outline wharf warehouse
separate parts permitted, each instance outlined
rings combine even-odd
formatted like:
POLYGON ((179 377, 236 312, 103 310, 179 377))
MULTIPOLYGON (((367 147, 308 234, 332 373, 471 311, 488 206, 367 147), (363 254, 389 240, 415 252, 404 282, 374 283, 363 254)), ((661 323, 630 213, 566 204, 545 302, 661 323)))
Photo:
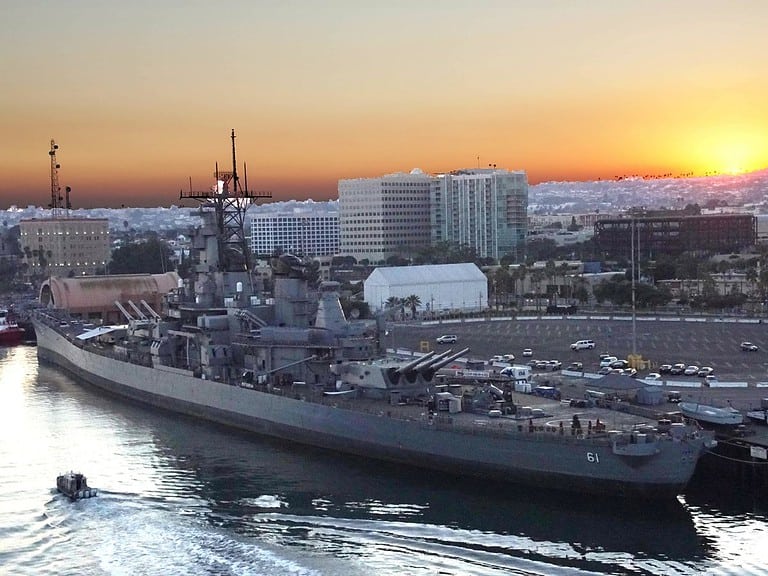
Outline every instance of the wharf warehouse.
POLYGON ((386 308, 386 303, 391 297, 404 298, 413 295, 419 296, 421 304, 420 309, 428 311, 453 310, 477 310, 487 308, 488 300, 488 281, 483 272, 473 263, 393 267, 376 268, 364 282, 364 290, 365 300, 374 312, 386 308))

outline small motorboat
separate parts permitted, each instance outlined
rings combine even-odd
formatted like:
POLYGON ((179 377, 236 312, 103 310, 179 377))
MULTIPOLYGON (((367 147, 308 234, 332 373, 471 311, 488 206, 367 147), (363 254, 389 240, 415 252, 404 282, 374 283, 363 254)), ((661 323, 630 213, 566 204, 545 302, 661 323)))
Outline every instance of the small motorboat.
POLYGON ((701 422, 718 425, 729 426, 742 424, 744 420, 743 414, 732 407, 722 408, 691 402, 682 402, 678 405, 683 415, 701 422))
POLYGON ((69 497, 73 501, 97 496, 97 490, 89 487, 86 478, 83 473, 69 472, 58 476, 56 481, 57 485, 57 490, 69 497))

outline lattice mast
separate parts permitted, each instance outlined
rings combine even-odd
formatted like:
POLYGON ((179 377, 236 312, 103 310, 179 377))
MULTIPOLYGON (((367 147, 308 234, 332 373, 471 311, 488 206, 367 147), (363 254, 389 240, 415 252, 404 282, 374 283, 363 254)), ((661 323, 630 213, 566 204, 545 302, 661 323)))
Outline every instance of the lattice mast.
POLYGON ((55 219, 60 217, 61 203, 63 199, 61 195, 61 189, 59 183, 58 171, 60 167, 56 157, 56 150, 59 148, 54 139, 51 139, 50 144, 50 149, 49 153, 51 164, 51 174, 50 178, 51 184, 51 201, 49 205, 51 209, 53 218, 55 219))
POLYGON ((223 270, 250 269, 249 255, 244 230, 244 221, 247 208, 255 200, 263 198, 271 198, 271 192, 255 192, 247 189, 247 175, 245 181, 245 187, 241 186, 237 170, 235 132, 233 128, 231 132, 232 150, 232 171, 219 171, 217 163, 214 174, 216 184, 213 190, 201 192, 194 191, 180 192, 180 199, 194 199, 201 203, 201 208, 213 207, 215 214, 215 220, 220 240, 219 245, 219 262, 223 270))

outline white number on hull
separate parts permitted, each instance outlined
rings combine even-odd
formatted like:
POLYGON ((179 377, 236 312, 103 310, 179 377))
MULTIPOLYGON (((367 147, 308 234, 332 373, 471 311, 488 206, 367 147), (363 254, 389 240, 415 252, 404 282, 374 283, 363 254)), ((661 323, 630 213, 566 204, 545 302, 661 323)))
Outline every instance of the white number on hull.
POLYGON ((593 463, 599 463, 599 454, 597 453, 591 452, 587 452, 587 458, 588 462, 593 463))

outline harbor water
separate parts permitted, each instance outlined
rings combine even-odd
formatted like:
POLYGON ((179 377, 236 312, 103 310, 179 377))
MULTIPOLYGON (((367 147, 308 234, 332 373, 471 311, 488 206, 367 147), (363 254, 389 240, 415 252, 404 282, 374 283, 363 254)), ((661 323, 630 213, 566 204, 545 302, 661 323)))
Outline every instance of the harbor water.
POLYGON ((733 486, 699 482, 676 500, 651 505, 519 487, 380 463, 266 439, 108 397, 77 382, 53 367, 38 364, 35 347, 0 348, 0 573, 12 575, 293 575, 490 575, 611 574, 768 574, 768 507, 765 496, 733 486), (55 491, 56 476, 71 469, 87 474, 89 485, 100 492, 96 498, 73 502, 55 491))

